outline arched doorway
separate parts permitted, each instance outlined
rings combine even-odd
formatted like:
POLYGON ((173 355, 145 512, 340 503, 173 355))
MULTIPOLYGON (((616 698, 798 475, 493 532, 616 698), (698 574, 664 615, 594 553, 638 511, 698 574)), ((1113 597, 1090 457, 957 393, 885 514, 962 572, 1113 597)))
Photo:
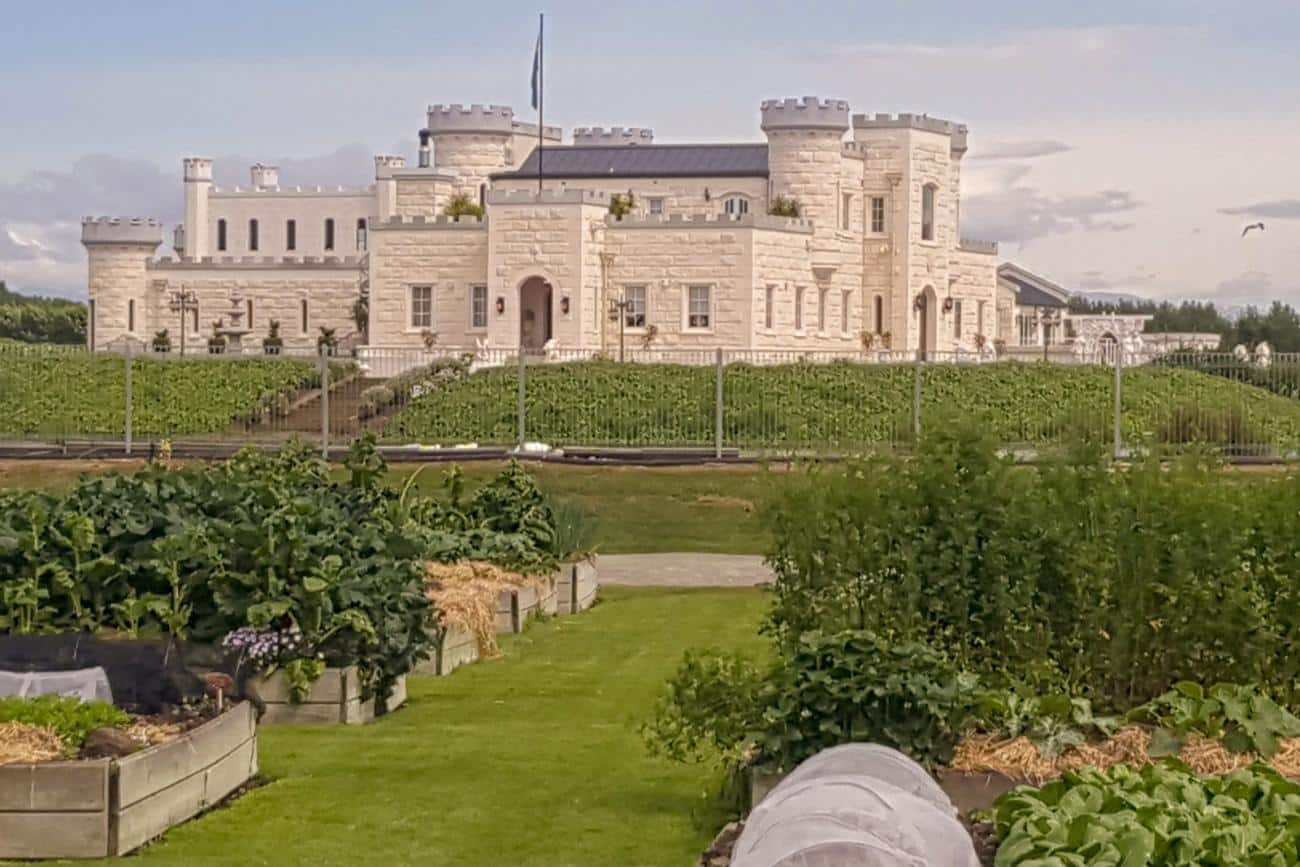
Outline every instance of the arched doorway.
POLYGON ((924 360, 930 359, 936 351, 937 332, 937 294, 933 286, 927 286, 918 297, 917 304, 918 329, 920 358, 924 360))
POLYGON ((1113 333, 1107 331, 1101 335, 1098 341, 1099 359, 1102 364, 1109 366, 1114 366, 1119 350, 1119 341, 1113 333))
POLYGON ((527 279, 520 287, 520 346, 526 350, 540 351, 552 337, 552 285, 542 277, 535 276, 527 279))

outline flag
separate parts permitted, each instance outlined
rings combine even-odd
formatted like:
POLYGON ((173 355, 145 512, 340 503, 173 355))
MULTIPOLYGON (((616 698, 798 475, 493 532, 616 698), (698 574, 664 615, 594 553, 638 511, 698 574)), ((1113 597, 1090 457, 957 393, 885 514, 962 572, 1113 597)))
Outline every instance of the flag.
POLYGON ((535 48, 531 79, 531 106, 534 110, 539 109, 541 96, 542 54, 542 30, 539 22, 539 32, 535 48))

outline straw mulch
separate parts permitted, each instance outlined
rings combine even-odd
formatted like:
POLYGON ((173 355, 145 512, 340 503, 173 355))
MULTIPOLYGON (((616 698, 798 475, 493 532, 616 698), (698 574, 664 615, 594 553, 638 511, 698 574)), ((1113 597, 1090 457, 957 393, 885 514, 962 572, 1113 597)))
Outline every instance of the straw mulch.
MULTIPOLYGON (((1156 761, 1148 753, 1152 729, 1130 724, 1105 741, 1083 744, 1054 757, 1044 757, 1027 737, 1001 739, 985 734, 970 734, 958 744, 950 768, 964 772, 995 772, 1039 783, 1059 777, 1063 771, 1087 767, 1106 769, 1122 764, 1145 765, 1156 761)), ((1204 775, 1219 775, 1250 765, 1256 760, 1252 756, 1228 751, 1221 743, 1192 734, 1188 737, 1178 757, 1195 772, 1204 775)), ((1284 739, 1279 750, 1269 763, 1284 776, 1300 778, 1300 738, 1284 739)))
POLYGON ((481 658, 490 658, 500 654, 496 639, 496 616, 498 595, 505 590, 514 590, 531 586, 541 587, 551 579, 523 575, 484 561, 463 561, 451 564, 429 562, 425 564, 428 596, 437 606, 440 620, 445 626, 467 630, 475 636, 481 658))
POLYGON ((14 722, 0 723, 0 765, 20 763, 24 764, 51 761, 62 758, 64 753, 62 741, 52 728, 14 722))

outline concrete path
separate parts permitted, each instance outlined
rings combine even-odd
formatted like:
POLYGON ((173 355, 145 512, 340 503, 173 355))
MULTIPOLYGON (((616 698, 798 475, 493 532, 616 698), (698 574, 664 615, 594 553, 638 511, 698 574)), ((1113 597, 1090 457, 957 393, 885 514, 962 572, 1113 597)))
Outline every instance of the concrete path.
POLYGON ((745 587, 773 581, 773 575, 760 556, 709 554, 666 553, 667 554, 599 555, 597 568, 601 584, 641 586, 704 587, 745 587))

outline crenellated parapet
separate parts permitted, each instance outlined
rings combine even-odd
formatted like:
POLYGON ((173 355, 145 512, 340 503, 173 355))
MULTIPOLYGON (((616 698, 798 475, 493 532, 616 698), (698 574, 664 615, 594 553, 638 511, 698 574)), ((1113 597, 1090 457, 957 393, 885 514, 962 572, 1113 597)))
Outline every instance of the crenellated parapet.
POLYGON ((360 268, 364 257, 349 256, 337 257, 333 256, 317 257, 310 256, 296 257, 256 257, 252 256, 236 257, 225 256, 219 257, 204 256, 200 257, 162 257, 148 260, 147 266, 150 271, 216 269, 251 270, 355 270, 360 268))
POLYGON ((368 223, 370 231, 421 230, 455 229, 464 230, 481 230, 487 228, 487 219, 470 215, 451 217, 444 215, 429 217, 422 215, 399 215, 386 219, 371 218, 368 223))
POLYGON ((843 132, 849 130, 849 105, 847 101, 838 99, 822 99, 812 96, 807 96, 800 99, 766 100, 761 103, 761 129, 765 132, 781 130, 821 130, 843 132))
POLYGON ((473 104, 468 106, 457 104, 446 105, 437 104, 429 106, 427 117, 427 128, 431 134, 471 134, 510 135, 514 132, 513 108, 505 106, 473 104))
POLYGON ((654 139, 653 129, 638 127, 622 127, 617 126, 609 128, 593 127, 578 127, 573 130, 573 145, 618 146, 643 145, 653 144, 654 139))
POLYGON ((213 160, 209 158, 191 157, 183 159, 183 177, 186 182, 213 181, 213 160))
POLYGON ((104 244, 149 245, 156 246, 162 243, 163 235, 163 226, 159 221, 145 218, 87 217, 82 219, 82 241, 84 245, 104 244))
POLYGON ((896 115, 885 113, 878 113, 873 115, 857 114, 852 117, 852 125, 854 129, 914 129, 949 136, 952 140, 952 150, 963 153, 967 148, 968 126, 922 114, 901 113, 896 115))
POLYGON ((812 221, 799 218, 790 218, 758 213, 750 213, 738 215, 714 214, 630 215, 619 218, 612 214, 605 216, 606 225, 611 228, 642 229, 671 229, 694 228, 722 229, 731 228, 753 228, 811 234, 815 231, 812 221))
POLYGON ((511 190, 489 189, 486 194, 486 200, 488 205, 569 204, 590 204, 608 206, 610 202, 610 195, 606 192, 578 189, 548 190, 511 190))

